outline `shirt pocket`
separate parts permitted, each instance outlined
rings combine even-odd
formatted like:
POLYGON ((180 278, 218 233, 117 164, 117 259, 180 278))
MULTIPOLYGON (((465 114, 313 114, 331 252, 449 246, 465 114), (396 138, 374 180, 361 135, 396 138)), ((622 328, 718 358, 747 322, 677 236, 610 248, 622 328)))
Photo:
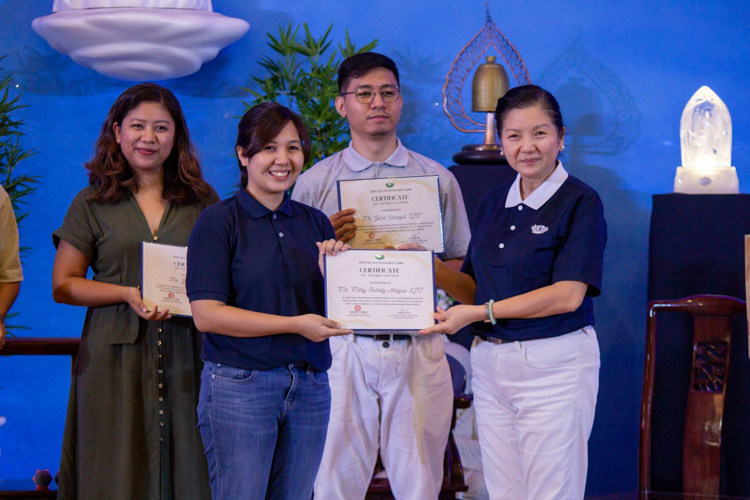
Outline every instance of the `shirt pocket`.
POLYGON ((257 372, 257 370, 252 370, 220 364, 215 364, 212 376, 215 379, 219 379, 223 381, 234 382, 246 382, 251 380, 257 372))
POLYGON ((530 234, 519 238, 513 244, 514 261, 512 268, 512 273, 529 284, 534 289, 551 284, 552 270, 556 253, 554 235, 540 235, 530 234))

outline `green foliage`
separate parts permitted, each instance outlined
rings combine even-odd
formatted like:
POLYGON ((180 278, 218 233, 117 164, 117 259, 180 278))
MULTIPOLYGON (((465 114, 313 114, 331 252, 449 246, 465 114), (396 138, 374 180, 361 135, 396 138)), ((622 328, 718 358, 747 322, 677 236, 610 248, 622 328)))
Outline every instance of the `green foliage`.
MULTIPOLYGON (((15 175, 14 170, 20 162, 35 154, 35 151, 24 149, 20 140, 23 134, 20 129, 24 121, 13 119, 11 113, 26 106, 20 104, 20 95, 11 98, 10 92, 13 81, 12 75, 7 74, 0 82, 0 181, 8 194, 12 204, 16 220, 20 228, 22 220, 29 214, 21 209, 26 202, 24 198, 33 193, 36 189, 40 176, 20 175, 15 175)), ((26 327, 15 325, 7 325, 7 329, 25 329, 26 327)), ((20 247, 23 256, 29 253, 30 247, 20 247)), ((7 319, 14 317, 18 313, 8 314, 7 319)), ((12 336, 9 332, 7 336, 12 336)))
MULTIPOLYGON (((16 120, 10 115, 14 111, 27 106, 19 104, 21 95, 11 97, 10 92, 13 80, 12 75, 8 73, 0 82, 0 180, 10 198, 19 227, 28 213, 21 210, 23 204, 27 204, 24 198, 34 192, 41 176, 19 175, 14 175, 14 170, 20 162, 36 154, 33 150, 24 149, 19 139, 24 135, 20 130, 24 120, 16 120)), ((28 248, 22 248, 22 251, 28 252, 28 248)))
POLYGON ((345 44, 327 53, 332 43, 329 37, 333 24, 322 37, 316 38, 311 34, 307 24, 303 25, 305 33, 303 38, 299 33, 300 27, 292 28, 292 22, 285 28, 280 25, 278 37, 268 34, 268 45, 275 54, 273 57, 264 57, 259 64, 268 72, 265 78, 253 78, 259 90, 246 89, 254 98, 250 103, 244 102, 247 108, 265 101, 274 101, 286 106, 300 114, 310 136, 312 150, 310 159, 303 169, 304 170, 326 157, 345 148, 350 140, 347 123, 334 108, 333 102, 338 94, 337 73, 340 62, 351 55, 372 50, 378 43, 377 38, 358 50, 352 42, 347 29, 345 44))

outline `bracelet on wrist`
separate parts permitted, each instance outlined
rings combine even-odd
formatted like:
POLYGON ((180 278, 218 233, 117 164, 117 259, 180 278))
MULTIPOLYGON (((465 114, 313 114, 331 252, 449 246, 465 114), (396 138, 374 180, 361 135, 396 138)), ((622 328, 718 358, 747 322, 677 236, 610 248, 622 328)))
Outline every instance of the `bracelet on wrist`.
POLYGON ((490 299, 488 303, 488 314, 492 325, 496 325, 496 319, 493 312, 492 308, 494 303, 494 299, 490 299))

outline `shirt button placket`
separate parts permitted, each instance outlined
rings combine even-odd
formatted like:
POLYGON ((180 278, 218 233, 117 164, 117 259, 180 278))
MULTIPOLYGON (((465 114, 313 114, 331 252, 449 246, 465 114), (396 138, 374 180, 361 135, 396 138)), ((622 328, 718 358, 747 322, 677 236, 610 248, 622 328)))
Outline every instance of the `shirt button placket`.
POLYGON ((157 363, 158 395, 158 410, 160 422, 160 442, 164 442, 165 431, 164 426, 164 412, 165 406, 163 390, 163 386, 164 382, 163 377, 163 357, 162 346, 163 342, 162 338, 163 330, 163 324, 159 321, 157 329, 157 349, 158 359, 157 363))

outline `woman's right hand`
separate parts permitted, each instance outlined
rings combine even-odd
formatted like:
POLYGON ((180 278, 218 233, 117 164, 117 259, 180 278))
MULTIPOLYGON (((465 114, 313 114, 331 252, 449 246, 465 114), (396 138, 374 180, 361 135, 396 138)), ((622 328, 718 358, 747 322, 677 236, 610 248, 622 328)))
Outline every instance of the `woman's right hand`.
POLYGON ((160 311, 156 305, 152 311, 149 311, 145 304, 143 303, 140 292, 138 288, 130 287, 126 287, 124 295, 125 301, 127 302, 137 315, 149 321, 163 321, 171 318, 172 316, 167 309, 160 311))
POLYGON ((334 321, 319 315, 313 314, 307 314, 295 317, 297 325, 296 332, 308 339, 315 342, 321 342, 332 336, 338 336, 351 334, 354 330, 341 329, 341 325, 334 321))
POLYGON ((466 305, 456 305, 444 311, 438 307, 438 311, 432 315, 438 323, 431 327, 418 331, 418 333, 424 335, 438 333, 453 334, 462 328, 474 322, 484 320, 484 306, 466 305))

